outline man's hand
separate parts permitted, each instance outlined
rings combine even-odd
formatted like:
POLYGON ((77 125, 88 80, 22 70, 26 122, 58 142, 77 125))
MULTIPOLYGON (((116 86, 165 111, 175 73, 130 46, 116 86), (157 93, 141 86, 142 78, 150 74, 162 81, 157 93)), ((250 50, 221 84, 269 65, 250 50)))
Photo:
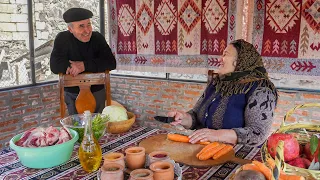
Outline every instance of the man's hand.
POLYGON ((85 70, 84 63, 81 61, 73 61, 69 60, 71 68, 70 67, 69 72, 67 68, 67 70, 66 75, 67 73, 68 72, 73 76, 76 76, 85 70))
POLYGON ((70 67, 68 67, 65 74, 70 74, 70 67))

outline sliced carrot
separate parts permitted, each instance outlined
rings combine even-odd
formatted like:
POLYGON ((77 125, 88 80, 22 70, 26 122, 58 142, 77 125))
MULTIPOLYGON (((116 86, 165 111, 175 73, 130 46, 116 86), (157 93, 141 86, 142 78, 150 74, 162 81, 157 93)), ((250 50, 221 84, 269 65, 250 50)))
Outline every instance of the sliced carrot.
POLYGON ((215 153, 216 153, 226 146, 225 144, 221 144, 217 146, 212 149, 206 151, 200 154, 198 159, 201 160, 206 160, 212 158, 215 153))
MULTIPOLYGON (((270 169, 274 169, 275 165, 275 161, 273 159, 269 158, 267 159, 267 163, 270 169)), ((282 175, 285 175, 285 173, 281 168, 280 175, 280 179, 282 175)))
MULTIPOLYGON (((295 175, 288 175, 282 170, 280 171, 280 175, 279 179, 282 180, 304 180, 305 178, 301 176, 295 175)), ((275 161, 273 159, 269 158, 268 157, 267 162, 268 164, 271 169, 274 169, 275 165, 275 161)))
POLYGON ((197 142, 197 144, 206 145, 208 145, 212 142, 206 141, 208 142, 197 142))
POLYGON ((242 167, 243 170, 251 170, 255 171, 260 172, 260 170, 258 166, 254 164, 250 163, 251 164, 244 164, 242 167))
POLYGON ((233 148, 234 147, 230 145, 226 145, 226 146, 216 153, 214 154, 212 158, 215 159, 217 159, 222 156, 226 154, 232 150, 233 148))
POLYGON ((258 161, 252 161, 252 163, 256 165, 260 170, 261 174, 262 172, 266 178, 267 179, 269 179, 267 180, 271 179, 272 175, 271 170, 264 164, 258 161))
POLYGON ((189 142, 189 138, 186 136, 178 134, 167 134, 167 138, 170 140, 180 142, 184 142, 188 143, 189 142))
POLYGON ((304 180, 306 179, 302 176, 296 175, 291 175, 281 174, 280 176, 280 180, 304 180))
POLYGON ((202 154, 202 153, 214 148, 215 147, 219 145, 221 143, 216 142, 212 142, 214 143, 211 143, 205 146, 196 156, 199 160, 199 155, 202 154))

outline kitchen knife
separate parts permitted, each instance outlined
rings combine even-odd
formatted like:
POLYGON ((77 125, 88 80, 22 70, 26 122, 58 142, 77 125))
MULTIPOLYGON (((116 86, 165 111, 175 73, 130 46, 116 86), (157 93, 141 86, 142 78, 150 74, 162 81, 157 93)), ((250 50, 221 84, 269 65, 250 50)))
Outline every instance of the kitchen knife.
POLYGON ((154 119, 160 122, 165 123, 170 123, 174 121, 174 117, 160 116, 155 116, 154 119))
POLYGON ((186 129, 181 125, 179 124, 175 125, 169 124, 172 122, 174 122, 174 117, 160 116, 155 116, 154 119, 160 122, 164 123, 168 123, 169 127, 171 127, 173 132, 171 133, 175 133, 184 135, 188 136, 192 134, 195 131, 193 130, 186 129))

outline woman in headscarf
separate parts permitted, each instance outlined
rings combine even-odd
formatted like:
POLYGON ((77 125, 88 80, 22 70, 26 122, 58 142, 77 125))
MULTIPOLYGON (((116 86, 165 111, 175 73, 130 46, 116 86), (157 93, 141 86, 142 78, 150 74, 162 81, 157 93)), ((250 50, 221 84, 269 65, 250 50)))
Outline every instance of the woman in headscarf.
POLYGON ((189 129, 199 129, 189 136, 191 143, 210 141, 212 142, 217 141, 235 144, 245 144, 253 146, 257 146, 263 143, 267 138, 272 125, 274 110, 276 106, 277 98, 277 92, 275 87, 269 79, 261 57, 252 44, 241 39, 231 42, 225 49, 221 58, 221 67, 217 70, 216 75, 206 88, 203 94, 199 99, 193 109, 187 112, 177 111, 168 112, 168 116, 176 118, 174 124, 180 124, 189 129))

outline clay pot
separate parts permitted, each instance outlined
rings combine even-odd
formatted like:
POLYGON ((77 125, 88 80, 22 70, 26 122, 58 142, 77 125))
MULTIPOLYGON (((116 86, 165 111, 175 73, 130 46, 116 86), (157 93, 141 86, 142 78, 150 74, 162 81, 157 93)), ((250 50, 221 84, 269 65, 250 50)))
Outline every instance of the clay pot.
POLYGON ((141 147, 131 147, 125 150, 126 156, 126 163, 127 167, 131 170, 139 169, 144 167, 146 158, 145 153, 145 148, 141 147))
POLYGON ((133 170, 130 174, 130 180, 153 180, 153 172, 151 170, 147 169, 135 169, 137 170, 133 170))
POLYGON ((103 156, 104 160, 103 166, 104 165, 111 163, 116 163, 122 165, 124 167, 125 167, 124 156, 122 153, 112 152, 114 153, 109 153, 103 156))
POLYGON ((158 161, 156 162, 155 162, 150 165, 150 169, 153 171, 154 175, 154 180, 173 180, 174 178, 174 168, 172 164, 172 163, 164 161, 158 161))
POLYGON ((165 151, 155 151, 151 152, 148 156, 149 156, 149 164, 151 164, 158 161, 166 161, 170 159, 170 158, 167 152, 165 151))
POLYGON ((110 164, 103 165, 101 168, 101 180, 123 180, 124 178, 123 169, 125 168, 121 165, 116 163, 108 163, 110 164))

